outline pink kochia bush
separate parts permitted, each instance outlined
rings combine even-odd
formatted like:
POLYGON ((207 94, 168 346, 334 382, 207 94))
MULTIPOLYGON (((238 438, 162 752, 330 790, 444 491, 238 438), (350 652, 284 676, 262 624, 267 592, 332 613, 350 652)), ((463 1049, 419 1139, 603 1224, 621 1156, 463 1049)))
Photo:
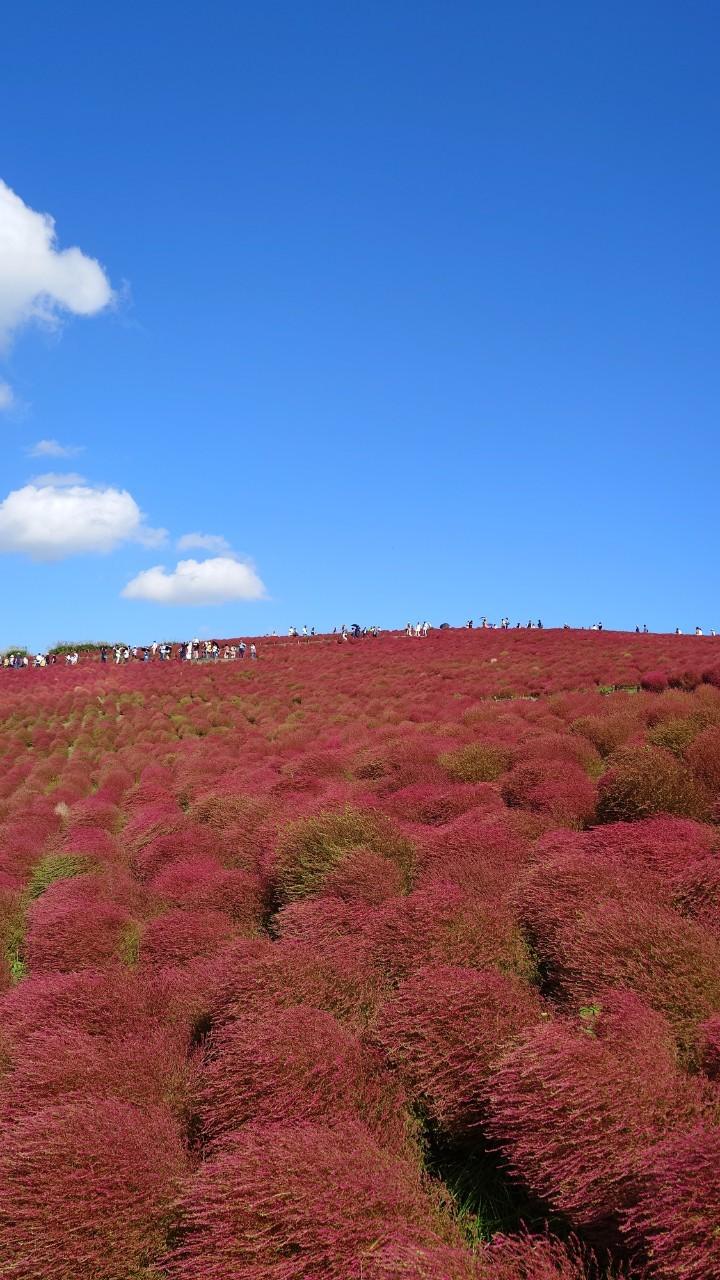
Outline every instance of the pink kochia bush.
POLYGON ((123 940, 132 918, 124 907, 105 897, 91 876, 79 876, 71 880, 55 882, 28 910, 26 941, 26 956, 30 972, 35 974, 103 967, 122 962, 123 940))
POLYGON ((284 1009, 272 1008, 259 1016, 241 1018, 213 1035, 208 1046, 208 1060, 204 1075, 202 1115, 206 1132, 215 1142, 250 1121, 274 1123, 288 1117, 337 1123, 354 1116, 363 1120, 385 1146, 401 1150, 411 1130, 401 1097, 384 1076, 380 1064, 352 1033, 340 1025, 329 1013, 302 1005, 284 1009))
POLYGON ((193 1111, 199 1076, 197 1057, 188 1056, 181 1032, 149 1023, 137 1026, 132 1032, 118 1035, 93 1035, 83 1031, 52 1026, 36 1030, 10 1052, 11 1068, 6 1075, 0 1095, 0 1118, 13 1117, 62 1100, 68 1095, 119 1098, 140 1105, 166 1105, 182 1120, 187 1120, 193 1111))
POLYGON ((428 1192, 415 1165, 401 1159, 379 1146, 364 1127, 347 1121, 340 1129, 306 1122, 246 1126, 226 1148, 205 1162, 190 1184, 183 1202, 183 1235, 166 1268, 171 1280, 223 1280, 236 1276, 249 1280, 358 1280, 365 1275, 365 1259, 399 1234, 427 1247, 456 1242, 452 1230, 428 1192))
POLYGON ((152 891, 172 906, 194 910, 224 911, 231 917, 236 927, 249 937, 259 932, 263 908, 259 878, 241 870, 227 869, 215 858, 200 854, 166 863, 149 884, 152 891))
POLYGON ((669 1280, 716 1280, 720 1273, 720 1128, 706 1125, 670 1136, 666 1141, 648 1151, 641 1170, 638 1203, 625 1215, 623 1226, 629 1240, 644 1246, 649 1256, 651 1276, 669 1280))
POLYGON ((608 987, 624 987, 638 993, 651 1005, 665 1014, 684 1052, 690 1052, 696 1040, 699 1024, 720 1009, 720 942, 693 921, 684 918, 671 909, 659 907, 652 901, 633 899, 603 902, 591 908, 572 924, 560 931, 557 942, 559 974, 563 991, 576 1003, 589 1002, 597 992, 608 987))
POLYGON ((177 909, 155 918, 148 923, 142 935, 140 946, 141 965, 160 968, 187 964, 195 958, 209 956, 219 951, 236 936, 233 921, 227 913, 219 911, 189 911, 177 909))
POLYGON ((137 1107, 125 1102, 88 1096, 39 1109, 5 1126, 0 1151, 0 1253, 3 1277, 30 1280, 121 1280, 152 1266, 166 1247, 167 1235, 175 1220, 175 1204, 188 1163, 175 1121, 163 1108, 137 1107))
POLYGON ((449 966, 429 966, 415 972, 380 1010, 375 1034, 411 1095, 421 1102, 434 1124, 448 1136, 458 1139, 473 1133, 482 1121, 491 1066, 517 1037, 541 1018, 542 1005, 534 990, 518 979, 489 970, 481 971, 449 966))
POLYGON ((646 1146, 674 1127, 690 1127, 703 1113, 705 1103, 701 1085, 678 1071, 672 1035, 664 1019, 631 993, 609 993, 600 1010, 587 1010, 584 1019, 559 1021, 531 1029, 499 1064, 490 1083, 490 1133, 501 1149, 511 1172, 525 1183, 532 1193, 579 1227, 605 1229, 619 1210, 635 1201, 646 1146))

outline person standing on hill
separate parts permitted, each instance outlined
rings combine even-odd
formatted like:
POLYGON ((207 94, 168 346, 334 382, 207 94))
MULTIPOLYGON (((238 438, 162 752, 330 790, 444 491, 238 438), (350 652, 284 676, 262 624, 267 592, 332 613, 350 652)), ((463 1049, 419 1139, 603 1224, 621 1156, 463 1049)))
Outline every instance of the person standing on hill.
POLYGON ((250 656, 251 660, 257 660, 257 650, 254 642, 250 644, 250 656))

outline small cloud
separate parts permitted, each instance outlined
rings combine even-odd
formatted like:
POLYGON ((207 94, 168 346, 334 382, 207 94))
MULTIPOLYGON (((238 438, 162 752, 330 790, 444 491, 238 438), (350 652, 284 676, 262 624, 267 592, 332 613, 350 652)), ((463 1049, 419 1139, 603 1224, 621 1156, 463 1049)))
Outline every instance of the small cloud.
POLYGON ((177 541, 177 550, 202 549, 220 554, 229 553, 231 549, 229 544, 225 538, 219 535, 205 534, 198 532, 183 534, 177 541))
POLYGON ((8 410, 14 405, 14 394, 12 389, 8 383, 0 380, 0 411, 8 410))
POLYGON ((28 457, 46 457, 67 458, 75 456, 84 451, 84 446, 64 445, 53 439, 45 439, 39 441, 27 450, 28 457))
POLYGON ((234 600, 260 600, 266 595, 265 587, 251 565, 229 556, 218 556, 202 561, 191 559, 180 561, 170 573, 163 566, 156 566, 140 573, 126 585, 122 593, 125 598, 145 600, 167 605, 206 605, 219 604, 234 600))
POLYGON ((34 560, 55 561, 77 554, 110 552, 124 542, 139 542, 145 545, 155 545, 166 537, 165 531, 149 529, 134 498, 125 490, 66 482, 61 483, 32 483, 10 493, 0 504, 0 552, 25 554, 34 560))
POLYGON ((84 485, 86 482, 85 477, 77 473, 61 473, 49 472, 32 477, 31 484, 38 487, 44 487, 51 486, 58 487, 80 485, 84 485))
POLYGON ((54 219, 50 215, 34 211, 0 179, 0 347, 7 346, 13 334, 24 324, 35 321, 56 327, 63 313, 91 316, 104 309, 113 299, 113 292, 106 274, 100 264, 76 247, 58 250, 54 219))

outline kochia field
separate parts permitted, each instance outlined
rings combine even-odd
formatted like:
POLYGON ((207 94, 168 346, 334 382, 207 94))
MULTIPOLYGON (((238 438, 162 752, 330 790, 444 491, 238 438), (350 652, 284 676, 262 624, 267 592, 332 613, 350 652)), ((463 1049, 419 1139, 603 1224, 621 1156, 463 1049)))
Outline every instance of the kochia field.
POLYGON ((258 663, 159 663, 0 671, 0 1277, 7 1280, 594 1280, 607 1276, 714 1280, 720 1269, 720 639, 567 631, 484 631, 260 643, 258 663))

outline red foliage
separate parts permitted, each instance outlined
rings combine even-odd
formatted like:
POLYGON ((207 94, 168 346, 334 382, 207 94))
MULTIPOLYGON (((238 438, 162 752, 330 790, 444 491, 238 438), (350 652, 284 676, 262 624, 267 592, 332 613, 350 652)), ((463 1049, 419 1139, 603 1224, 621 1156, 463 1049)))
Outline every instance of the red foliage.
POLYGON ((392 1064, 396 1067, 409 1093, 420 1101, 435 1124, 450 1137, 460 1138, 480 1126, 484 1115, 487 1084, 492 1065, 518 1036, 541 1018, 542 1006, 535 992, 520 981, 494 972, 443 966, 421 968, 403 984, 389 1002, 380 1009, 375 1034, 392 1064))
POLYGON ((510 1170, 527 1184, 532 1192, 579 1227, 606 1228, 618 1210, 635 1200, 645 1146, 674 1126, 690 1126, 703 1112, 701 1087, 679 1072, 670 1031, 664 1019, 630 993, 607 994, 599 1014, 589 1010, 580 1024, 566 1019, 530 1030, 499 1064, 490 1085, 490 1133, 502 1148, 510 1170))
POLYGON ((531 1235, 523 1233, 516 1236, 495 1235, 489 1245, 482 1250, 478 1263, 479 1271, 478 1280, 599 1280, 603 1274, 593 1255, 572 1237, 567 1245, 550 1235, 531 1235))
POLYGON ((364 939, 379 970, 390 982, 401 981, 417 968, 430 964, 449 964, 481 969, 496 968, 503 972, 527 975, 533 972, 532 961, 512 914, 500 905, 466 893, 456 884, 435 880, 404 898, 394 899, 378 908, 368 920, 364 939))
POLYGON ((213 1022, 218 1024, 272 1007, 282 1007, 307 1004, 331 1012, 342 1021, 364 1024, 377 1001, 377 988, 360 957, 350 948, 327 955, 299 943, 282 941, 259 940, 238 942, 216 959, 210 981, 208 1012, 213 1022))
POLYGON ((640 679, 641 686, 644 690, 655 693, 662 693, 668 686, 668 677, 666 672, 659 670, 647 672, 640 679))
POLYGON ((568 761, 559 762, 555 761, 531 760, 515 766, 502 780, 501 791, 507 804, 548 815, 558 824, 573 827, 583 827, 591 821, 595 811, 596 801, 596 788, 580 766, 568 761))
POLYGON ((720 1080, 720 1014, 715 1014, 704 1023, 700 1028, 698 1040, 702 1065, 707 1074, 713 1079, 720 1080))
POLYGON ((359 1039, 324 1011, 301 1005, 282 1009, 272 1007, 253 1017, 242 1018, 215 1033, 210 1039, 204 1077, 202 1116, 207 1135, 216 1142, 248 1122, 277 1123, 290 1116, 295 1120, 313 1120, 336 1123, 353 1116, 364 1121, 383 1145, 401 1151, 409 1139, 410 1125, 400 1095, 383 1076, 377 1060, 359 1039))
POLYGON ((92 1276, 110 1280, 122 1280, 152 1265, 166 1247, 167 1234, 175 1219, 174 1204, 188 1164, 175 1121, 163 1108, 137 1107, 125 1102, 89 1096, 45 1107, 5 1125, 0 1149, 0 1253, 5 1277, 71 1280, 92 1276))
POLYGON ((260 931, 263 909, 263 904, 259 879, 246 871, 225 869, 217 859, 200 854, 166 863, 151 881, 150 888, 169 904, 193 910, 222 911, 230 916, 238 929, 248 936, 252 936, 260 931))
MULTIPOLYGON (((436 1280, 484 1280, 486 1274, 479 1269, 480 1264, 475 1256, 465 1249, 442 1244, 425 1245, 412 1238, 401 1237, 388 1243, 383 1243, 363 1254, 362 1280, 436 1280)), ((498 1280, 494 1272, 490 1280, 498 1280)), ((507 1280, 517 1280, 514 1276, 507 1280)))
POLYGON ((122 962, 123 939, 132 919, 127 910, 110 899, 102 896, 102 887, 91 876, 79 876, 73 879, 54 883, 28 909, 25 951, 30 971, 36 974, 101 967, 122 962))
POLYGON ((720 1010, 720 942, 693 921, 684 918, 671 909, 638 897, 634 899, 606 900, 595 905, 559 931, 556 940, 557 969, 556 974, 566 995, 575 1003, 591 1003, 597 993, 611 986, 634 990, 653 1007, 666 1015, 684 1051, 690 1052, 696 1041, 698 1025, 714 1012, 720 1010))
POLYGON ((166 1265, 170 1280, 225 1280, 238 1274, 249 1280, 359 1280, 364 1273, 364 1260, 400 1233, 428 1246, 438 1245, 442 1223, 434 1202, 425 1190, 415 1167, 382 1149, 362 1126, 347 1122, 341 1129, 300 1122, 286 1125, 248 1125, 236 1135, 232 1145, 204 1163, 190 1185, 183 1204, 184 1237, 166 1265))
POLYGON ((630 1240, 643 1244, 649 1256, 651 1276, 663 1280, 718 1280, 720 1268, 720 1127, 704 1125, 686 1132, 676 1133, 648 1152, 640 1170, 638 1203, 625 1214, 623 1227, 630 1240))
POLYGON ((166 1105, 183 1121, 189 1118, 197 1088, 198 1064, 187 1056, 184 1038, 176 1031, 149 1023, 122 1035, 95 1035, 73 1028, 69 1030, 53 1026, 35 1031, 19 1046, 10 1052, 11 1067, 3 1083, 2 1114, 11 1117, 60 1101, 67 1095, 113 1097, 142 1105, 166 1105))
POLYGON ((688 768, 670 752, 658 746, 624 747, 611 758, 607 772, 600 779, 598 785, 597 817, 600 822, 634 821, 659 813, 691 817, 699 816, 704 810, 704 803, 688 768))
POLYGON ((348 854, 336 868, 325 877, 324 888, 326 894, 346 901, 372 905, 385 901, 402 893, 405 888, 405 878, 400 867, 381 855, 368 850, 359 850, 348 854))
POLYGON ((199 957, 210 956, 218 952, 232 940, 236 932, 231 916, 221 911, 186 911, 178 909, 157 917, 147 923, 142 936, 140 946, 140 957, 142 965, 160 968, 186 964, 199 957))

